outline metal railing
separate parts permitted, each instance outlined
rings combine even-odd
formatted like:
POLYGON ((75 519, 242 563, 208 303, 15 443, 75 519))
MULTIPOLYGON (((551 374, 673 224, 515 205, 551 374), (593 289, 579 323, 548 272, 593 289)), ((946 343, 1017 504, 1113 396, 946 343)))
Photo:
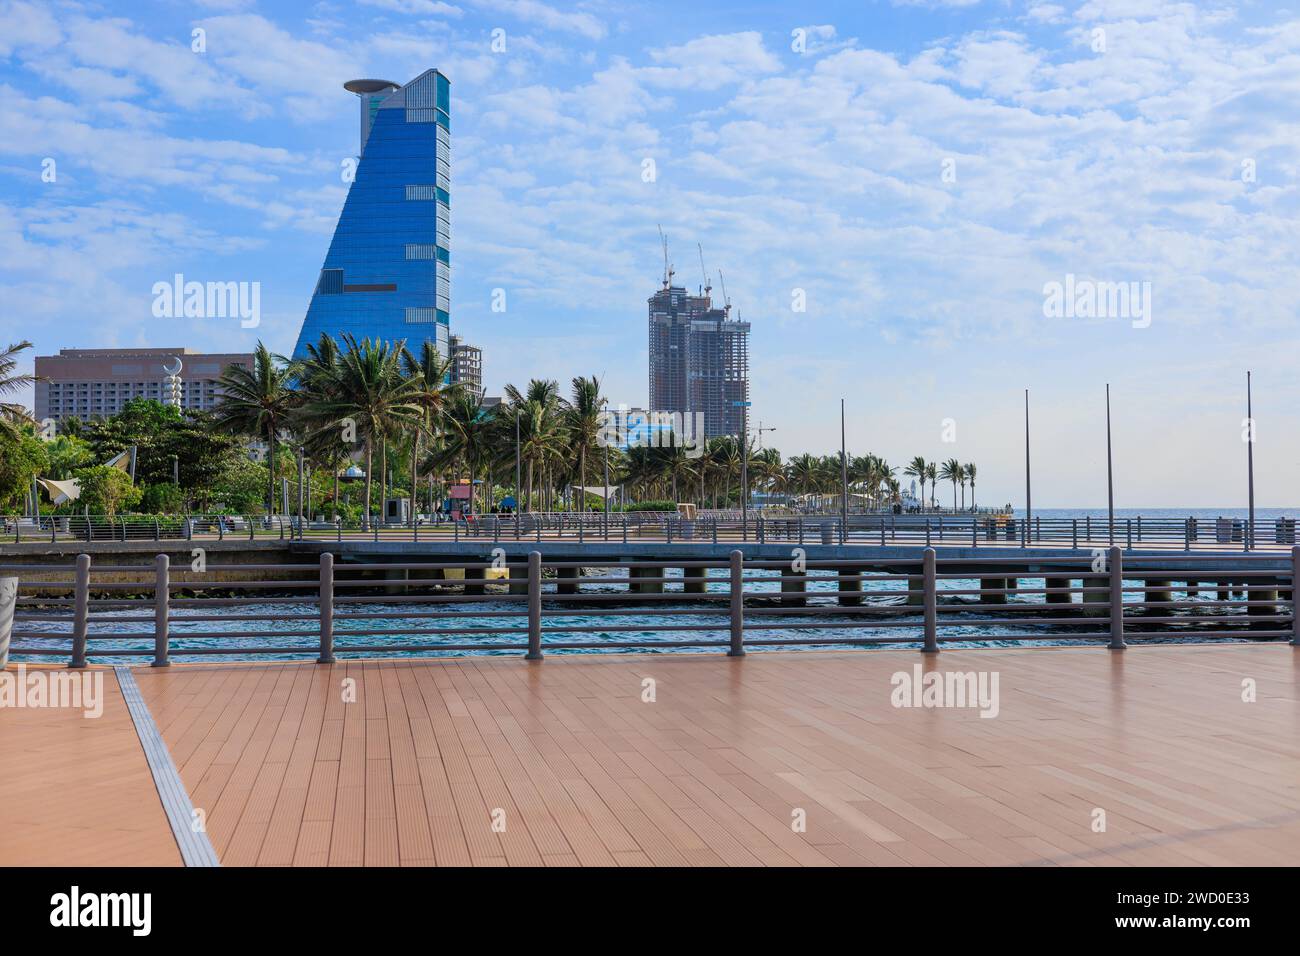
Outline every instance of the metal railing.
POLYGON ((346 561, 324 552, 314 563, 172 565, 167 554, 157 554, 153 566, 96 564, 84 553, 71 565, 0 565, 0 573, 21 575, 11 653, 67 659, 73 668, 104 658, 146 658, 163 667, 175 656, 314 657, 325 664, 343 655, 522 652, 535 661, 548 651, 723 649, 734 657, 764 647, 912 645, 933 653, 945 642, 1101 642, 1116 650, 1133 641, 1238 639, 1299 641, 1294 598, 1300 548, 1292 548, 1287 571, 1261 557, 1239 557, 1231 569, 1187 555, 1165 558, 1159 571, 1128 566, 1117 545, 1096 558, 1062 557, 1034 563, 1007 557, 943 558, 931 547, 918 559, 750 561, 737 549, 724 560, 623 561, 549 561, 533 550, 524 560, 386 563, 346 561))
POLYGON ((6 520, 0 542, 110 542, 182 540, 249 540, 498 541, 713 543, 758 543, 989 548, 994 547, 1038 547, 1086 550, 1111 547, 1195 552, 1214 551, 1284 551, 1298 543, 1296 519, 1287 517, 1258 522, 1253 530, 1243 518, 1195 518, 1137 517, 1117 519, 1112 527, 1105 519, 964 515, 850 515, 847 520, 825 516, 744 517, 729 512, 701 513, 692 521, 671 512, 536 512, 519 514, 468 515, 454 520, 443 515, 421 516, 403 523, 349 521, 320 517, 300 519, 292 515, 63 516, 6 520))

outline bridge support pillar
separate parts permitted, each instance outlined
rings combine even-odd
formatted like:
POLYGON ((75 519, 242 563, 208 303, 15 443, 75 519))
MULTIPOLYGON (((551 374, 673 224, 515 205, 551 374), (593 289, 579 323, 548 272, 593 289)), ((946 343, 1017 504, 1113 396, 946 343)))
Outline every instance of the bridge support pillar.
MULTIPOLYGON (((980 582, 980 589, 1002 589, 1009 586, 1007 578, 985 578, 981 577, 980 582)), ((1005 604, 1007 600, 1007 595, 1002 593, 980 594, 978 603, 985 604, 1005 604)))
POLYGON ((1199 583, 1199 579, 1188 579, 1185 583, 1185 598, 1190 599, 1198 597, 1200 592, 1199 583))
POLYGON ((395 595, 403 595, 409 592, 405 582, 409 580, 409 572, 405 569, 397 569, 383 572, 384 579, 389 582, 395 582, 386 584, 384 589, 386 594, 395 595))
POLYGON ((509 568, 508 591, 509 595, 526 595, 528 591, 527 569, 523 567, 515 566, 509 568))
POLYGON ((863 599, 862 595, 863 583, 859 576, 863 572, 863 568, 847 568, 840 571, 838 575, 838 588, 840 592, 837 602, 842 606, 861 606, 863 599))
MULTIPOLYGON (((1252 602, 1276 602, 1279 598, 1279 590, 1271 589, 1277 582, 1256 579, 1252 582, 1257 586, 1268 585, 1270 589, 1250 591, 1246 592, 1248 600, 1252 602)), ((1279 611, 1278 605, 1271 603, 1248 606, 1247 612, 1248 616, 1269 616, 1276 615, 1279 611)), ((1261 626, 1270 629, 1276 626, 1278 630, 1283 629, 1286 625, 1279 622, 1261 623, 1261 626)))
POLYGON ((557 594, 578 594, 578 586, 577 579, 580 575, 580 568, 574 567, 559 567, 557 571, 557 594))
MULTIPOLYGON (((663 593, 664 586, 662 581, 639 580, 633 582, 629 589, 632 593, 643 594, 656 594, 663 593)), ((664 573, 664 567, 638 567, 630 568, 629 577, 638 579, 647 578, 662 578, 664 573)))
POLYGON ((1173 601, 1173 593, 1170 581, 1165 579, 1147 579, 1145 583, 1144 598, 1147 603, 1167 603, 1173 601))
POLYGON ((1216 587, 1216 599, 1219 601, 1228 601, 1231 596, 1228 586, 1231 582, 1223 579, 1219 579, 1215 581, 1216 587))
POLYGON ((908 594, 906 600, 907 606, 923 606, 924 602, 924 576, 909 576, 907 580, 908 594))
POLYGON ((1081 579, 1081 583, 1084 588, 1083 594, 1084 614, 1090 617, 1100 617, 1109 616, 1109 607, 1110 595, 1106 580, 1101 578, 1081 579))
POLYGON ((806 606, 806 596, 807 576, 806 572, 782 569, 780 578, 781 598, 781 605, 806 606))
POLYGON ((707 569, 698 567, 683 567, 684 592, 691 594, 702 594, 707 592, 707 569))
POLYGON ((476 595, 480 596, 484 594, 484 582, 485 576, 483 568, 474 568, 468 567, 464 569, 464 588, 463 593, 466 595, 476 595))
MULTIPOLYGON (((1046 595, 1046 603, 1051 604, 1070 604, 1073 600, 1073 595, 1069 593, 1064 593, 1054 594, 1050 593, 1046 595)), ((1053 588, 1069 588, 1072 581, 1068 578, 1050 577, 1045 579, 1045 586, 1050 589, 1053 588)))

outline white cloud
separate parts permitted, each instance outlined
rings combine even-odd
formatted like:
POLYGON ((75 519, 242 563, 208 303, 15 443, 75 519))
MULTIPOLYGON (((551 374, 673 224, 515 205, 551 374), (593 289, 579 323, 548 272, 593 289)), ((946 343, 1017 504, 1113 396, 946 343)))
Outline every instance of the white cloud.
POLYGON ((591 14, 579 11, 564 11, 535 0, 472 0, 478 7, 496 12, 504 13, 521 21, 535 24, 548 29, 578 34, 592 40, 599 40, 605 37, 607 30, 604 23, 591 14))

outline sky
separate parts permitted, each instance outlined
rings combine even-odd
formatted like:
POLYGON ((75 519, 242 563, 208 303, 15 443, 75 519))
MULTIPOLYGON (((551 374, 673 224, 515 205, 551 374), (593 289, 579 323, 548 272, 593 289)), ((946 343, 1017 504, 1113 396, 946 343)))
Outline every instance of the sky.
POLYGON ((661 225, 678 281, 692 289, 722 273, 735 314, 751 323, 751 416, 782 454, 838 452, 843 397, 849 453, 976 462, 980 503, 1024 505, 1024 389, 1029 389, 1034 507, 1105 505, 1105 384, 1111 385, 1117 507, 1244 507, 1246 496, 1246 370, 1252 370, 1257 502, 1263 507, 1300 505, 1300 156, 1300 5, 1159 0, 737 3, 504 0, 0 2, 0 340, 32 340, 37 355, 72 347, 184 346, 213 351, 292 350, 347 189, 343 172, 358 150, 358 105, 341 83, 362 76, 405 82, 434 66, 450 77, 452 93, 452 332, 483 348, 488 395, 535 377, 600 376, 611 402, 644 407, 647 397, 647 300, 662 279, 661 225), (237 318, 155 318, 153 286, 179 272, 188 280, 261 283, 261 323, 245 329, 237 318), (1101 315, 1051 304, 1087 294, 1099 286, 1113 296, 1101 315), (505 311, 492 311, 494 290, 504 290, 505 311))

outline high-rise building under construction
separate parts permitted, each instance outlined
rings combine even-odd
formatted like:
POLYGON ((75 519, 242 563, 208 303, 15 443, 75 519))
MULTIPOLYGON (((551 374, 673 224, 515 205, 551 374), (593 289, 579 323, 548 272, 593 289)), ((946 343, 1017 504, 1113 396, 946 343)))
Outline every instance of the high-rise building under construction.
POLYGON ((666 264, 662 288, 649 298, 649 406, 652 411, 703 415, 703 437, 740 436, 749 399, 748 350, 749 322, 730 319, 730 303, 715 309, 707 283, 696 296, 671 283, 672 271, 666 264))

